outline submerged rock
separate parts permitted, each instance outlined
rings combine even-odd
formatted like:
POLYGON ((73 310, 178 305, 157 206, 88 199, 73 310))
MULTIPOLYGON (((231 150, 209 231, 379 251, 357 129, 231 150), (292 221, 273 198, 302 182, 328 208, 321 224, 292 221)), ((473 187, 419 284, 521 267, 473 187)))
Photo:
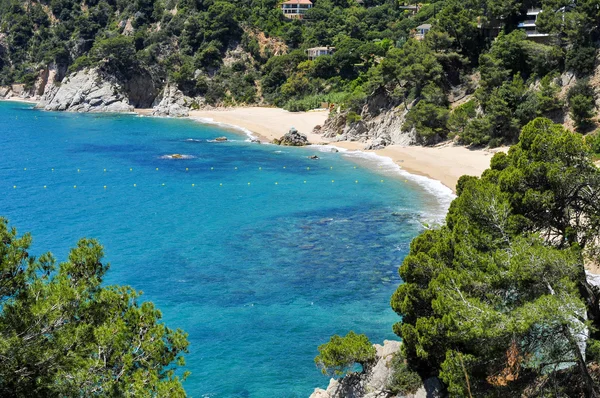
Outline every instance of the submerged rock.
POLYGON ((228 140, 227 137, 222 136, 224 137, 219 137, 215 138, 215 141, 219 142, 223 142, 228 140))
POLYGON ((316 160, 320 158, 316 155, 312 155, 312 156, 307 157, 310 159, 316 160))
POLYGON ((310 145, 306 136, 300 133, 293 127, 280 139, 275 139, 271 142, 278 145, 289 146, 303 146, 310 145))

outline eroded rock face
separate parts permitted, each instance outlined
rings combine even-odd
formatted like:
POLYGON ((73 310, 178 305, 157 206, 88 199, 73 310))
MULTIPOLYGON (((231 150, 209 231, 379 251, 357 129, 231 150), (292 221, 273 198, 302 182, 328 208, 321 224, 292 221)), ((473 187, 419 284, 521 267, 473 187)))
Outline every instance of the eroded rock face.
POLYGON ((416 134, 412 131, 403 131, 402 128, 408 111, 404 104, 397 104, 387 97, 383 91, 372 95, 361 111, 360 120, 348 122, 348 113, 342 112, 328 118, 322 127, 313 131, 335 141, 356 141, 365 143, 365 149, 379 149, 391 144, 406 145, 413 145, 417 143, 416 134))
POLYGON ((152 105, 153 109, 152 115, 157 116, 185 117, 189 115, 189 107, 193 101, 190 97, 185 96, 176 86, 167 84, 160 95, 156 99, 152 105))
POLYGON ((310 145, 306 136, 300 133, 294 128, 292 127, 281 139, 277 139, 273 140, 274 144, 286 146, 303 146, 310 145))
POLYGON ((134 108, 130 103, 122 87, 114 77, 102 73, 97 69, 92 69, 88 70, 83 70, 72 74, 65 78, 62 83, 53 90, 46 90, 38 107, 46 110, 57 111, 86 112, 132 112, 134 108))

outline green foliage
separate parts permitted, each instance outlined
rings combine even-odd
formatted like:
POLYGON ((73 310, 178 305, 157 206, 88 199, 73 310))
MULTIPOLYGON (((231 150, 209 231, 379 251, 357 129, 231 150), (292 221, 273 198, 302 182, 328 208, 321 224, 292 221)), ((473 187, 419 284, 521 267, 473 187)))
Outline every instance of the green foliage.
POLYGON ((109 38, 97 40, 96 41, 91 51, 92 55, 97 62, 101 60, 105 62, 113 71, 119 72, 127 74, 131 71, 135 63, 135 56, 136 50, 133 42, 133 38, 125 36, 116 36, 109 38))
POLYGON ((577 81, 577 84, 570 89, 567 96, 567 100, 570 108, 570 114, 575 122, 577 130, 585 130, 591 123, 590 119, 594 116, 596 108, 594 98, 594 92, 587 80, 577 81))
POLYGON ((349 125, 353 123, 357 122, 361 120, 361 116, 355 112, 353 111, 349 111, 346 118, 346 123, 349 125))
POLYGON ((342 337, 336 335, 332 336, 329 342, 318 347, 319 354, 315 359, 315 363, 324 375, 335 376, 341 376, 352 370, 356 364, 362 365, 362 371, 367 370, 373 363, 376 357, 376 351, 369 340, 364 334, 358 335, 351 331, 346 336, 342 337))
POLYGON ((176 376, 176 368, 184 364, 182 353, 187 352, 187 335, 180 330, 173 331, 160 322, 161 314, 151 302, 139 302, 140 293, 127 286, 103 286, 103 279, 110 266, 102 262, 103 249, 95 240, 82 239, 70 253, 67 261, 57 265, 50 252, 36 258, 27 253, 32 241, 29 234, 19 237, 14 229, 10 229, 5 220, 0 220, 0 358, 0 394, 4 396, 167 396, 184 397, 185 393, 181 384, 187 375, 176 376))
POLYGON ((419 388, 423 385, 423 381, 417 372, 409 368, 405 359, 401 352, 398 352, 393 355, 390 365, 391 370, 392 368, 392 375, 386 387, 392 394, 402 395, 415 394, 419 388))
POLYGON ((457 187, 458 198, 451 204, 445 226, 424 232, 411 243, 410 251, 399 270, 403 282, 391 299, 392 308, 403 317, 393 328, 402 339, 408 366, 426 373, 437 372, 453 396, 495 396, 506 392, 516 396, 523 394, 527 384, 516 380, 535 380, 543 377, 568 394, 593 396, 595 388, 576 337, 590 326, 597 330, 600 320, 595 294, 588 290, 583 269, 583 249, 595 243, 600 225, 600 206, 594 198, 600 190, 600 171, 592 163, 590 153, 581 136, 573 134, 545 119, 536 119, 524 127, 518 143, 507 154, 499 153, 492 160, 491 167, 481 178, 462 177, 457 187), (568 369, 569 378, 562 378, 566 371, 556 372, 557 364, 570 361, 578 365, 568 369))
POLYGON ((476 117, 476 103, 474 100, 470 100, 465 103, 458 106, 451 111, 447 123, 447 127, 449 131, 449 136, 453 137, 456 135, 462 135, 470 120, 476 117))
POLYGON ((594 133, 586 136, 585 139, 586 144, 589 146, 593 154, 600 155, 600 134, 597 132, 594 133))
POLYGON ((574 47, 569 50, 566 55, 566 69, 575 73, 576 77, 584 77, 593 74, 596 57, 596 48, 589 46, 583 47, 574 47))
MULTIPOLYGON (((562 117, 563 107, 556 99, 558 86, 554 83, 544 84, 549 77, 571 69, 581 78, 593 72, 600 19, 594 1, 575 2, 562 12, 564 0, 543 0, 538 28, 556 35, 542 43, 528 39, 523 29, 514 29, 524 9, 541 4, 512 0, 445 0, 424 4, 414 16, 399 7, 401 2, 389 0, 367 0, 361 4, 353 0, 318 0, 302 21, 284 19, 277 0, 232 1, 150 0, 121 1, 91 0, 83 5, 73 0, 53 0, 46 2, 15 0, 0 0, 0 31, 6 38, 0 47, 0 83, 30 83, 32 73, 51 63, 68 72, 98 66, 115 75, 127 86, 127 81, 139 75, 151 76, 153 83, 172 82, 188 96, 203 96, 211 104, 235 104, 266 103, 294 110, 307 110, 319 106, 324 96, 339 95, 341 109, 360 113, 366 103, 383 103, 390 109, 402 104, 411 109, 406 128, 415 128, 423 143, 431 143, 457 133, 464 144, 495 145, 515 142, 521 127, 538 116, 562 117), (443 97, 460 86, 476 85, 478 71, 480 78, 475 106, 477 113, 449 112, 447 102, 423 100, 422 91, 432 84, 443 97), (305 50, 317 46, 335 46, 335 53, 308 62, 305 50), (433 28, 423 41, 413 39, 415 27, 423 23, 432 23, 433 28), (501 18, 507 27, 494 41, 488 28, 501 18), (516 76, 523 81, 521 93, 512 93, 516 76), (243 63, 243 70, 229 70, 232 63, 243 63), (240 54, 238 45, 247 52, 240 54)), ((586 124, 590 99, 573 96, 569 111, 586 124)))

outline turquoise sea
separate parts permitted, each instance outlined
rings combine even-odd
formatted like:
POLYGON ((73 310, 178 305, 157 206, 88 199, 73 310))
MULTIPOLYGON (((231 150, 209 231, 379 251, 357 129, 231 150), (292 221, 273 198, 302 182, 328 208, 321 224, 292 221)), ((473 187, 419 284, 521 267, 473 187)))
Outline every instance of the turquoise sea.
POLYGON ((111 267, 106 283, 130 284, 160 308, 169 327, 183 329, 189 333, 190 351, 186 358, 191 375, 184 385, 191 397, 307 397, 315 388, 329 384, 312 363, 318 347, 334 333, 343 334, 350 330, 367 334, 374 343, 395 338, 390 326, 398 319, 389 306, 389 298, 400 282, 397 269, 408 250, 411 239, 446 210, 448 194, 437 185, 399 173, 393 165, 364 156, 324 152, 323 148, 288 148, 250 143, 242 132, 187 120, 174 120, 123 115, 74 114, 41 112, 25 104, 0 102, 0 213, 22 232, 33 232, 35 255, 50 250, 62 261, 80 236, 100 239, 111 267), (189 155, 188 159, 173 160, 163 156, 174 153, 189 155), (224 134, 230 141, 221 144, 211 140, 224 134), (319 160, 307 159, 317 153, 319 160))

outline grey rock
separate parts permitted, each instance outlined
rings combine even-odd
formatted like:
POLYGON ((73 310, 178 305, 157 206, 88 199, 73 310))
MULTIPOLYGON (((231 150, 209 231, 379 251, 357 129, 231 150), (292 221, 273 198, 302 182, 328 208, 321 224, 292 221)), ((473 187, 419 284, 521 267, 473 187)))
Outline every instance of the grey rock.
POLYGON ((56 85, 54 80, 49 84, 47 83, 44 88, 44 93, 38 106, 46 110, 57 111, 86 112, 132 112, 134 108, 130 103, 122 87, 115 78, 102 72, 97 68, 85 70, 74 73, 65 78, 59 87, 56 85))
POLYGON ((227 137, 222 136, 224 137, 219 137, 215 138, 215 141, 219 142, 223 142, 228 140, 227 137))
MULTIPOLYGON (((329 384, 326 390, 316 388, 310 398, 391 398, 395 395, 386 390, 387 385, 392 375, 391 362, 394 354, 400 350, 401 343, 398 341, 385 340, 383 345, 375 344, 376 354, 376 362, 365 374, 351 373, 340 379, 331 379, 329 384)), ((422 398, 428 398, 426 387, 422 387, 422 398)), ((406 398, 421 398, 418 393, 406 398)))
POLYGON ((367 149, 379 149, 385 146, 394 144, 405 145, 413 145, 417 143, 415 131, 403 131, 402 127, 408 110, 403 104, 395 103, 382 91, 372 95, 361 111, 360 120, 348 124, 347 112, 339 112, 329 117, 320 129, 315 129, 314 132, 336 141, 355 141, 367 143, 367 149))
POLYGON ((157 116, 185 117, 189 115, 189 107, 195 101, 191 98, 186 96, 174 85, 167 84, 160 95, 156 99, 153 104, 153 110, 152 115, 157 116))
POLYGON ((273 140, 274 144, 286 146, 301 146, 310 145, 306 136, 300 133, 293 127, 280 139, 273 140))

